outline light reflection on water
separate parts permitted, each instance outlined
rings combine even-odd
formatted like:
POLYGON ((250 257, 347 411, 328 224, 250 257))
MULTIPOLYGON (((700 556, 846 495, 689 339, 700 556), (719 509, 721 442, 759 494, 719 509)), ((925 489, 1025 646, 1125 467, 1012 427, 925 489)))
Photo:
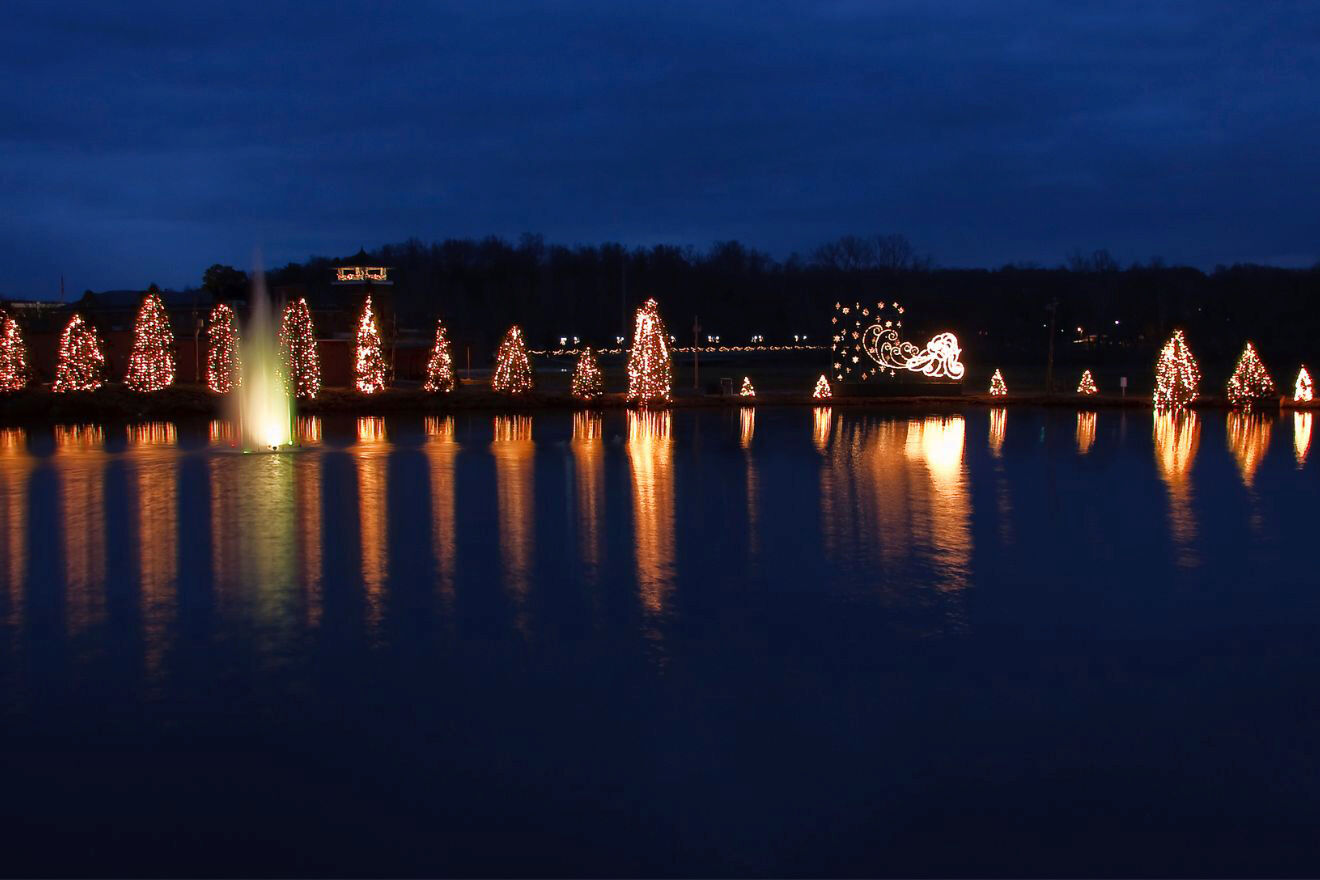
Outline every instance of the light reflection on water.
POLYGON ((1273 419, 1259 413, 1234 411, 1227 414, 1227 433, 1229 447, 1237 463, 1244 485, 1250 488, 1254 481, 1256 472, 1268 449, 1270 442, 1273 419))
POLYGON ((127 427, 127 455, 135 489, 136 534, 141 612, 143 629, 145 667, 149 678, 159 677, 172 632, 178 604, 178 457, 174 449, 177 443, 177 431, 172 423, 153 422, 127 427))
POLYGON ((367 610, 365 627, 373 637, 379 636, 384 614, 385 593, 389 574, 388 535, 387 474, 390 450, 385 420, 379 417, 362 417, 357 420, 357 444, 349 448, 356 465, 358 485, 358 501, 361 555, 361 569, 367 610))
POLYGON ((535 525, 533 520, 535 504, 534 490, 532 417, 524 415, 494 416, 493 437, 490 449, 495 465, 500 557, 504 585, 512 594, 518 606, 518 628, 526 629, 525 603, 531 588, 535 525))
POLYGON ((9 628, 16 628, 23 616, 24 590, 27 563, 28 481, 33 464, 26 451, 26 432, 21 428, 0 428, 0 576, 4 603, 0 617, 9 628))
POLYGON ((604 468, 603 419, 600 412, 574 412, 572 429, 571 448, 575 463, 578 551, 586 576, 593 581, 598 579, 602 552, 601 516, 604 505, 604 468))
POLYGON ((424 425, 426 440, 424 448, 429 464, 432 526, 431 536, 436 568, 437 586, 442 597, 449 602, 453 602, 455 587, 456 544, 457 513, 455 495, 455 461, 459 448, 455 434, 455 422, 453 416, 431 416, 426 418, 424 425))
POLYGON ((103 620, 106 608, 105 585, 107 558, 105 471, 108 457, 104 450, 105 432, 98 426, 56 425, 54 429, 55 454, 54 460, 59 482, 60 519, 65 581, 65 606, 66 624, 70 635, 76 635, 103 620))
POLYGON ((1197 526, 1193 506, 1191 471, 1199 447, 1200 433, 1199 415, 1193 411, 1159 412, 1154 413, 1153 436, 1157 466, 1168 490, 1171 533, 1177 552, 1178 564, 1183 567, 1196 567, 1200 561, 1194 547, 1197 534, 1197 526))
POLYGON ((675 552, 675 494, 672 455, 672 415, 669 411, 631 410, 627 413, 628 425, 627 451, 632 481, 632 505, 637 586, 642 606, 650 614, 662 613, 673 587, 675 552))
POLYGON ((1311 439, 1312 425, 1312 412, 1294 412, 1293 417, 1294 432, 1293 437, 1295 458, 1299 467, 1305 464, 1306 459, 1311 439))

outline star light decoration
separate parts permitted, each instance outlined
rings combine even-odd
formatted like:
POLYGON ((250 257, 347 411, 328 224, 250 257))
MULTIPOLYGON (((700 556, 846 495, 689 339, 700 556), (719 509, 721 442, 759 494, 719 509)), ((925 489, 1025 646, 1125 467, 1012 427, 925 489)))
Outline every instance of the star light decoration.
POLYGON ((53 391, 57 393, 80 391, 92 391, 102 386, 105 358, 95 329, 78 314, 74 314, 70 319, 61 336, 53 391))
POLYGON ((1254 403, 1264 401, 1277 396, 1277 391, 1273 381, 1252 344, 1248 340, 1227 385, 1227 396, 1232 406, 1249 407, 1254 403))
POLYGON ((133 347, 129 360, 125 383, 129 389, 143 393, 158 391, 172 384, 175 376, 175 364, 173 352, 174 339, 168 316, 161 298, 155 292, 148 292, 144 297, 135 322, 133 347))
POLYGON ((26 386, 28 379, 26 349, 19 325, 15 319, 4 312, 0 310, 0 392, 15 392, 21 390, 26 386))
POLYGON ((672 368, 669 349, 670 341, 659 313, 657 301, 649 298, 636 312, 633 338, 627 366, 629 381, 627 400, 644 406, 653 403, 667 403, 671 400, 672 368))
POLYGON ((1156 366, 1156 384, 1153 402, 1156 409, 1165 410, 1185 408, 1197 399, 1200 376, 1198 365, 1187 344, 1182 330, 1175 330, 1172 336, 1164 346, 1156 366))
POLYGON ((1005 381, 999 369, 996 369, 992 376, 989 391, 989 395, 998 397, 1007 395, 1007 390, 1005 381))
POLYGON ((749 377, 745 376, 739 394, 743 397, 755 397, 756 393, 755 389, 749 377))
POLYGON ((1086 396, 1092 396, 1098 393, 1098 389, 1089 369, 1086 369, 1082 374, 1077 391, 1078 394, 1086 396))
POLYGON ((227 304, 221 303, 214 307, 209 317, 207 364, 207 385, 214 393, 227 394, 239 385, 240 378, 240 363, 238 349, 239 334, 236 317, 233 311, 227 304))
POLYGON ((525 393, 531 390, 533 386, 531 366, 523 334, 519 326, 515 325, 508 330, 497 351, 496 367, 492 375, 492 389, 497 392, 514 395, 525 393))
POLYGON ((372 298, 367 296, 357 325, 354 352, 354 366, 355 388, 361 393, 370 395, 382 391, 385 386, 385 366, 381 349, 381 340, 372 304, 372 298))
POLYGON ((1313 385, 1312 380, 1304 364, 1299 370, 1295 383, 1293 398, 1294 402, 1302 403, 1311 402, 1313 399, 1313 385))
POLYGON ((588 346, 583 349, 577 361, 572 377, 571 392, 574 397, 583 400, 592 400, 601 396, 603 392, 603 377, 593 350, 588 346))
POLYGON ((321 376, 319 355, 311 313, 305 299, 300 298, 286 306, 282 314, 279 341, 282 360, 288 370, 288 379, 297 398, 312 399, 318 396, 321 386, 321 376))
POLYGON ((961 350, 956 336, 949 332, 940 333, 929 341, 924 349, 901 339, 902 319, 906 309, 897 302, 876 302, 873 306, 860 303, 847 304, 836 302, 832 325, 832 345, 834 381, 867 381, 879 376, 896 377, 900 371, 917 373, 933 379, 962 380, 966 370, 960 360, 961 350))
POLYGON ((821 374, 815 386, 812 396, 816 400, 829 399, 832 397, 832 389, 825 375, 821 374))
POLYGON ((437 320, 435 340, 426 370, 426 376, 423 386, 424 390, 431 393, 450 392, 454 390, 456 383, 452 362, 451 349, 446 330, 441 320, 437 320))

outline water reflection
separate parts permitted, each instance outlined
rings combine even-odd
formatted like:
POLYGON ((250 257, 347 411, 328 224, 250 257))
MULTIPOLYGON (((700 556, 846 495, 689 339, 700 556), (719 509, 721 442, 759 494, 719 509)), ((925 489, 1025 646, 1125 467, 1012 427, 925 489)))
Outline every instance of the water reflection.
POLYGON ((127 427, 129 473, 136 487, 136 545, 138 552, 139 584, 146 670, 149 678, 155 678, 160 673, 172 625, 177 612, 178 558, 178 487, 177 480, 176 429, 173 423, 153 422, 127 427))
POLYGON ((755 457, 752 448, 755 430, 755 407, 741 407, 739 412, 740 434, 740 444, 744 452, 745 466, 746 515, 749 557, 754 557, 759 552, 758 527, 758 514, 759 482, 755 457))
POLYGON ((630 410, 628 414, 628 435, 627 448, 632 480, 635 561, 639 597, 643 608, 652 615, 662 612, 673 589, 675 558, 675 502, 672 463, 672 417, 670 411, 630 410))
POLYGON ((105 616, 106 527, 104 474, 107 461, 104 432, 99 426, 71 425, 56 425, 54 429, 55 452, 54 465, 59 483, 60 518, 62 527, 62 552, 65 566, 66 624, 70 635, 76 635, 101 622, 105 616))
POLYGON ((1294 447, 1295 455, 1298 466, 1304 465, 1306 459, 1311 439, 1312 423, 1312 412, 1295 412, 1293 416, 1294 434, 1294 447))
POLYGON ((295 421, 294 439, 299 445, 308 446, 320 445, 322 441, 322 424, 319 416, 311 415, 309 416, 298 416, 295 421))
POLYGON ((534 488, 532 418, 524 414, 494 417, 491 453, 495 463, 501 563, 504 583, 512 590, 519 605, 517 624, 521 630, 527 625, 521 607, 530 589, 534 546, 534 488))
POLYGON ((1154 412, 1153 434, 1157 466, 1169 493, 1171 534, 1177 551, 1176 560, 1180 567, 1194 567, 1200 563, 1193 546, 1198 532, 1192 506, 1192 492, 1191 471, 1198 450, 1200 429, 1197 414, 1192 410, 1174 412, 1154 412))
POLYGON ((1079 411, 1077 415, 1076 438, 1077 448, 1080 455, 1087 455, 1094 444, 1096 431, 1097 413, 1092 411, 1079 411))
POLYGON ((26 450, 26 432, 20 428, 2 428, 0 432, 0 585, 3 589, 4 603, 0 618, 8 629, 15 630, 21 625, 24 609, 24 595, 27 561, 28 479, 32 464, 26 450))
POLYGON ((989 448, 993 456, 997 458, 1002 455, 1002 448, 1005 437, 1007 412, 1006 408, 998 407, 990 409, 988 441, 989 448))
POLYGON ((357 444, 350 448, 357 470, 361 553, 361 570, 366 602, 366 620, 369 633, 378 635, 383 620, 386 585, 388 574, 388 544, 387 473, 389 450, 385 420, 379 417, 360 417, 357 421, 357 444))
POLYGON ((825 406, 813 408, 813 444, 817 450, 823 452, 828 446, 832 424, 832 408, 825 406))
POLYGON ((456 539, 455 461, 459 448, 455 438, 455 422, 452 416, 430 416, 425 419, 424 428, 426 439, 424 451, 429 463, 432 525, 432 550, 435 560, 437 584, 442 596, 451 601, 454 593, 456 539))
POLYGON ((572 452, 575 463, 579 555, 589 578, 598 576, 601 554, 600 516, 604 506, 602 416, 599 412, 577 412, 573 415, 572 452))
POLYGON ((1229 447, 1238 466, 1244 485, 1250 488, 1254 481, 1255 473, 1268 450, 1271 434, 1272 422, 1268 417, 1252 412, 1234 412, 1229 413, 1227 417, 1227 431, 1229 447))
POLYGON ((238 447, 238 431, 233 422, 226 419, 211 419, 208 425, 208 436, 209 444, 213 446, 238 447))

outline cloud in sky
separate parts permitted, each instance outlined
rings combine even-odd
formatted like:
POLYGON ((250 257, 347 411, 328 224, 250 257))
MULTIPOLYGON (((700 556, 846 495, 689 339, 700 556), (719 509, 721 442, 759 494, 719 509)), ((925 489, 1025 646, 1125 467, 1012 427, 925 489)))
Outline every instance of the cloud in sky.
POLYGON ((902 232, 944 265, 1056 264, 1071 250, 1107 247, 1125 261, 1153 256, 1202 266, 1245 260, 1309 264, 1319 258, 1320 16, 1312 3, 788 3, 324 4, 282 10, 274 4, 52 4, 21 1, 0 33, 0 143, 0 254, 9 268, 0 295, 51 295, 64 273, 69 289, 195 284, 212 261, 247 265, 256 246, 271 264, 403 239, 539 232, 554 242, 706 243, 734 237, 782 256, 843 233, 902 232))

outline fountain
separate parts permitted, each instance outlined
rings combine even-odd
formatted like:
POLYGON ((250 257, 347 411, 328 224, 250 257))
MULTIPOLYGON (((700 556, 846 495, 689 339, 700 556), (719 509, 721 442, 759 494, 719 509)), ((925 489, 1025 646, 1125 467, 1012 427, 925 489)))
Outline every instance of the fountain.
POLYGON ((266 292, 263 274, 258 270, 254 276, 252 303, 246 332, 242 334, 239 346, 242 379, 234 397, 237 403, 242 448, 245 452, 260 451, 275 451, 293 446, 294 403, 284 372, 273 312, 266 292))

